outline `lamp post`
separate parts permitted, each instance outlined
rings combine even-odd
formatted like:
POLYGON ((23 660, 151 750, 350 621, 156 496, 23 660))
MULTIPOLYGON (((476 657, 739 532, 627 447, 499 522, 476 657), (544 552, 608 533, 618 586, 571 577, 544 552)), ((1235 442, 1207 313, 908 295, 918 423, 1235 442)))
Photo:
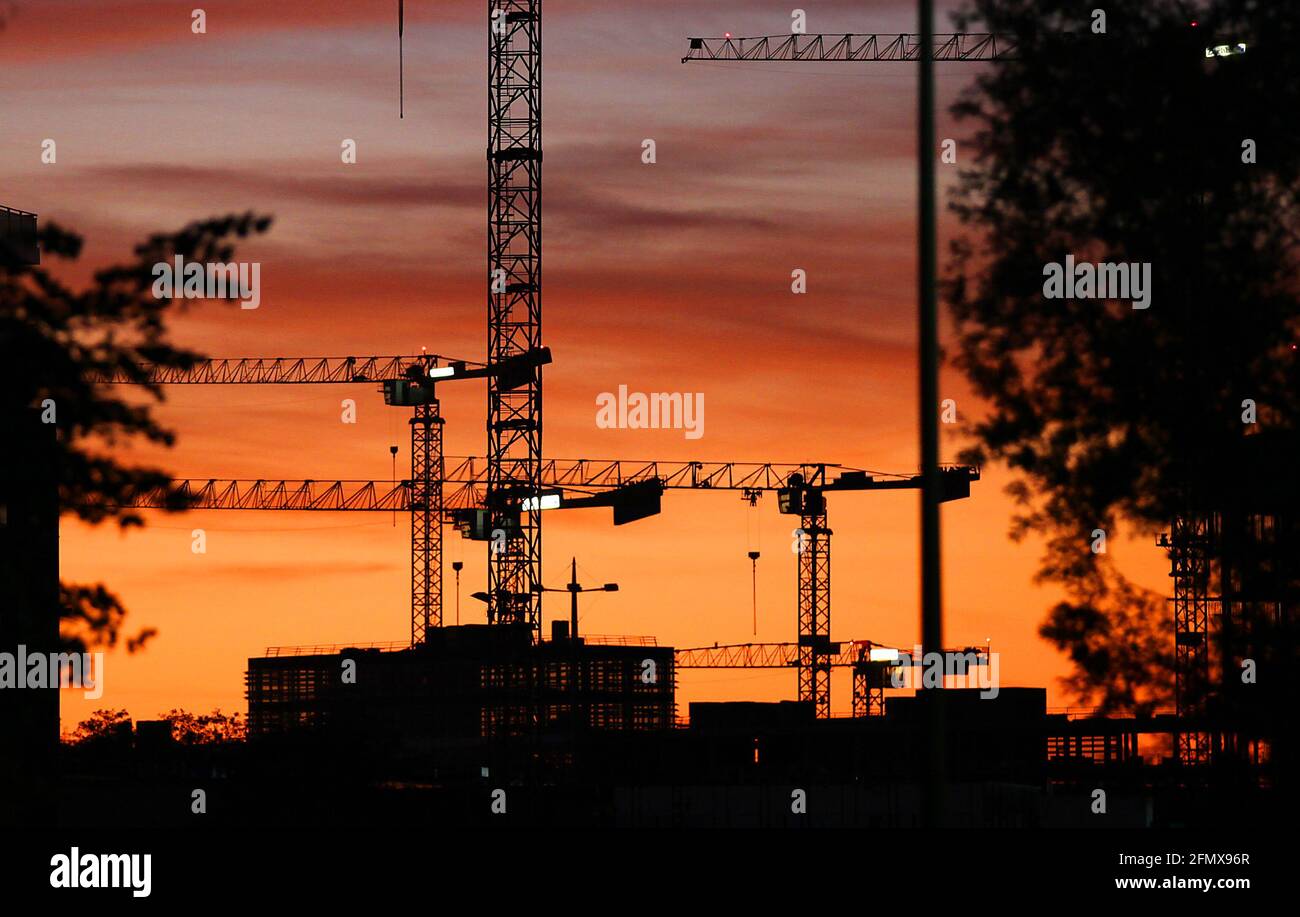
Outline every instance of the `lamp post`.
POLYGON ((571 596, 569 638, 575 642, 578 638, 578 594, 586 592, 616 592, 620 589, 617 583, 609 583, 594 587, 584 587, 579 584, 576 577, 576 557, 571 559, 571 581, 562 588, 555 588, 545 587, 540 584, 535 585, 533 590, 539 593, 546 592, 569 592, 571 596))
POLYGON ((458 627, 460 623, 460 573, 464 565, 462 561, 453 561, 452 567, 455 574, 456 588, 456 623, 458 627))
POLYGON ((571 559, 571 578, 564 588, 550 588, 537 584, 533 587, 535 592, 569 592, 571 599, 570 605, 569 644, 571 651, 571 666, 569 684, 571 702, 572 720, 575 730, 580 728, 579 724, 585 723, 587 716, 580 702, 581 693, 579 686, 581 670, 580 640, 578 636, 578 595, 585 592, 616 592, 620 587, 615 583, 608 583, 595 587, 583 587, 576 580, 576 557, 571 559))

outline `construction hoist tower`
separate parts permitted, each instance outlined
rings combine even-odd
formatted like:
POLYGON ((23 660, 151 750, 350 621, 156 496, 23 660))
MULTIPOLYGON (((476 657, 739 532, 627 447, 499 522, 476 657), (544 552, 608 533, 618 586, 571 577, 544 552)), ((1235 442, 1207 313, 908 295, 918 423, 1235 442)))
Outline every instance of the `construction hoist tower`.
MULTIPOLYGON (((499 363, 541 349, 541 65, 540 0, 493 0, 489 3, 488 68, 488 363, 499 363)), ((498 377, 488 380, 488 473, 486 502, 488 513, 489 622, 530 624, 540 640, 541 531, 542 383, 540 366, 530 366, 521 384, 506 388, 498 377)))
MULTIPOLYGON (((1212 594, 1213 562, 1217 542, 1218 514, 1189 511, 1174 518, 1169 534, 1159 542, 1169 551, 1173 587, 1172 605, 1175 631, 1174 662, 1176 711, 1181 722, 1203 720, 1207 712, 1207 696, 1212 686, 1211 665, 1212 625, 1221 613, 1221 598, 1212 594)), ((1179 730, 1176 751, 1178 761, 1185 765, 1203 765, 1209 763, 1213 751, 1214 735, 1202 727, 1179 730)))

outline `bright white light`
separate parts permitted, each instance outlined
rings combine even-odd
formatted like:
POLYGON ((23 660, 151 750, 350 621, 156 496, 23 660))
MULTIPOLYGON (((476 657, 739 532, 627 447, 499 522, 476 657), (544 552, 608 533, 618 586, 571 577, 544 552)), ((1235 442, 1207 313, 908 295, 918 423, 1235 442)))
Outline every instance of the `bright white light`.
POLYGON ((1231 45, 1224 44, 1205 49, 1205 58, 1212 58, 1216 56, 1221 57, 1225 57, 1245 53, 1247 48, 1246 43, 1236 43, 1235 45, 1231 45))
POLYGON ((899 652, 897 649, 874 647, 869 650, 869 659, 873 662, 897 662, 899 658, 899 652))
POLYGON ((561 505, 561 496, 558 494, 544 494, 540 498, 536 497, 525 498, 522 504, 522 509, 529 512, 541 510, 558 509, 561 505))
POLYGON ((428 378, 447 378, 455 375, 455 369, 452 367, 433 367, 428 370, 428 378))

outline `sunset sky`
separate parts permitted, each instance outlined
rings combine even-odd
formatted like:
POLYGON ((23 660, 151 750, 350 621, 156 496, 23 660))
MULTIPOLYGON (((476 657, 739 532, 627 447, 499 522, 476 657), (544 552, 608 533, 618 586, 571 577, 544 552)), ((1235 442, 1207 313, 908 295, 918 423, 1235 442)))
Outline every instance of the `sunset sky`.
MULTIPOLYGON (((688 35, 788 33, 791 5, 748 0, 547 0, 544 9, 544 338, 556 361, 545 372, 545 453, 555 457, 832 462, 909 473, 917 468, 915 323, 915 70, 908 64, 680 64, 688 35), (688 441, 680 430, 599 430, 595 398, 624 384, 632 390, 704 393, 704 437, 688 441), (790 293, 793 269, 808 271, 808 294, 790 293), (641 163, 642 140, 656 140, 657 164, 641 163)), ((203 302, 175 321, 175 340, 219 357, 434 353, 482 360, 486 350, 486 5, 482 0, 411 0, 406 5, 405 121, 397 118, 396 0, 135 0, 0 0, 4 129, 0 133, 0 202, 83 232, 88 248, 68 279, 125 256, 143 236, 203 217, 252 209, 276 217, 272 231, 236 254, 262 264, 262 306, 254 311, 203 302), (207 35, 190 33, 190 10, 207 10, 207 35), (358 163, 339 161, 344 138, 357 140, 358 163), (40 163, 44 139, 57 141, 57 164, 40 163)), ((65 521, 61 556, 65 581, 108 583, 129 605, 128 631, 151 625, 161 632, 142 654, 112 653, 100 701, 64 692, 65 729, 96 707, 124 708, 145 719, 170 708, 242 710, 245 661, 272 645, 402 640, 409 636, 409 527, 384 514, 214 513, 151 515, 143 533, 65 521), (207 554, 190 553, 193 528, 207 530, 207 554)), ((736 493, 669 493, 661 515, 614 530, 607 509, 550 514, 545 521, 544 575, 559 586, 575 553, 585 583, 619 582, 622 591, 583 602, 585 633, 652 635, 673 646, 795 639, 795 517, 780 516, 770 495, 752 512, 736 493), (759 549, 759 635, 751 637, 749 549, 759 549)), ((138 451, 184 478, 391 478, 389 444, 399 444, 398 478, 409 463, 407 419, 367 386, 173 387, 159 417, 180 434, 172 452, 138 451), (358 424, 340 423, 341 399, 357 399, 358 424)), ((1031 584, 1041 544, 1009 542, 1005 470, 988 467, 971 500, 944 507, 948 644, 993 642, 1004 685, 1047 685, 1051 706, 1068 702, 1054 682, 1067 665, 1035 632, 1056 593, 1031 584)), ((910 646, 919 632, 918 494, 833 494, 832 636, 910 646)), ((794 697, 795 673, 733 670, 681 673, 678 701, 794 697)), ((805 2, 811 32, 913 31, 912 3, 805 2)), ((447 455, 484 454, 485 387, 477 382, 442 386, 447 455)), ((462 621, 481 621, 486 549, 448 533, 446 560, 464 559, 462 621)), ((1122 566, 1150 588, 1167 589, 1165 557, 1145 538, 1111 542, 1122 566)), ((945 110, 981 65, 939 64, 939 138, 963 138, 945 110)), ((962 379, 947 369, 942 387, 965 419, 981 411, 962 379)), ((832 707, 849 711, 849 675, 836 672, 832 707)), ((547 596, 546 620, 568 613, 566 595, 547 596)), ((961 447, 955 433, 942 446, 949 461, 961 447)), ((456 613, 449 568, 445 617, 456 613)), ((940 183, 951 184, 955 166, 939 166, 940 183)), ((958 230, 945 214, 940 244, 958 230)))

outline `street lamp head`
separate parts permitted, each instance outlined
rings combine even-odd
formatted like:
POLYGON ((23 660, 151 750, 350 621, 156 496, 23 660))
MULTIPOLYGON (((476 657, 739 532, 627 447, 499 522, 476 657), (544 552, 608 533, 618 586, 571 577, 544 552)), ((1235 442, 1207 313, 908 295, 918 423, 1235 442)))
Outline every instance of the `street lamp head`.
POLYGON ((608 583, 603 586, 603 590, 607 592, 615 592, 619 591, 619 587, 617 583, 608 583))

